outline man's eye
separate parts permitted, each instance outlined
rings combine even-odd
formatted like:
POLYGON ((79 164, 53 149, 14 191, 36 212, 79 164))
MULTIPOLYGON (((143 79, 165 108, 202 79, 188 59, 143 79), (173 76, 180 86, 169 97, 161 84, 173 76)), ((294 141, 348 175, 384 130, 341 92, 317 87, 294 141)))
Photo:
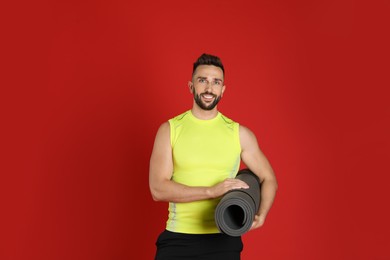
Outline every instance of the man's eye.
POLYGON ((219 81, 214 81, 214 83, 212 84, 216 85, 220 85, 222 83, 219 81))
POLYGON ((207 81, 204 79, 199 79, 200 84, 201 83, 205 83, 207 81))

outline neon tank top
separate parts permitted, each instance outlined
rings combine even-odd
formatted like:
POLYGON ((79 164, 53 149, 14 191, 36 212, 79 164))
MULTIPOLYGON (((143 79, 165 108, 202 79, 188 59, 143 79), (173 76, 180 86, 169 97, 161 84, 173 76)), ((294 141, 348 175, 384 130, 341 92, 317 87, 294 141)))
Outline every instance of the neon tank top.
MULTIPOLYGON (((173 155, 173 173, 172 180, 178 183, 190 186, 212 186, 222 181, 227 178, 234 178, 239 170, 241 149, 239 137, 239 124, 226 117, 220 113, 214 118, 210 120, 201 120, 195 117, 190 110, 169 120, 170 126, 170 137, 173 155)), ((196 234, 219 233, 215 223, 214 216, 215 209, 220 199, 221 198, 185 203, 169 203, 169 214, 166 229, 173 232, 196 234)))

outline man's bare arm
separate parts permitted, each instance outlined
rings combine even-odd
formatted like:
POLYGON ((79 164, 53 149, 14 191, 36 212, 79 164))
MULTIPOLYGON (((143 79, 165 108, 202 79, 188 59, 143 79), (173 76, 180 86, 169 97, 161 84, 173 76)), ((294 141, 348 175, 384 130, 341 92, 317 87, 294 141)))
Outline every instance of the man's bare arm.
POLYGON ((268 160, 260 149, 256 138, 254 134, 249 129, 245 127, 240 125, 240 141, 242 149, 241 158, 245 165, 260 178, 260 181, 262 185, 261 192, 261 199, 259 211, 255 217, 252 227, 252 229, 260 227, 263 225, 267 215, 269 211, 272 206, 276 193, 278 186, 275 174, 268 160))
POLYGON ((157 201, 182 202, 189 202, 214 198, 221 196, 229 190, 243 188, 248 188, 247 184, 241 180, 233 179, 228 179, 211 187, 196 187, 184 185, 171 180, 173 171, 172 147, 170 141, 170 127, 168 122, 164 122, 160 127, 156 135, 153 149, 150 161, 149 176, 149 185, 153 199, 157 201))

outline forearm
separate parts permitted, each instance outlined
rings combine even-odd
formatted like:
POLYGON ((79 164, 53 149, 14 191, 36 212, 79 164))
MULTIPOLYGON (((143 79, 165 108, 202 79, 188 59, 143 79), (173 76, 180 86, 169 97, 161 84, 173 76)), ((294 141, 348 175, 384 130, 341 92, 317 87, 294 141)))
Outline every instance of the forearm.
POLYGON ((212 192, 210 187, 194 187, 185 185, 175 182, 171 180, 164 180, 151 186, 151 190, 153 198, 156 201, 179 202, 190 202, 209 199, 213 198, 212 192))
POLYGON ((271 179, 267 179, 263 180, 261 188, 261 198, 260 207, 258 213, 259 216, 263 216, 265 218, 273 204, 277 189, 278 189, 278 185, 276 179, 277 178, 269 178, 271 179))
POLYGON ((157 201, 180 202, 190 202, 202 200, 211 199, 219 197, 223 195, 227 192, 234 189, 248 189, 249 187, 244 181, 237 179, 232 178, 228 178, 210 187, 196 187, 188 186, 175 182, 171 180, 165 179, 156 180, 152 178, 150 184, 150 186, 153 198, 157 201))

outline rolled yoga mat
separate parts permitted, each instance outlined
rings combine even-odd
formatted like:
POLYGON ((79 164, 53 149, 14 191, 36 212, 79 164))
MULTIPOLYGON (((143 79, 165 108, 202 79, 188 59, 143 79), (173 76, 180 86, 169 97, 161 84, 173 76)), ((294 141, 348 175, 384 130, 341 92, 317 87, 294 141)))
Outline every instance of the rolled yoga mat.
POLYGON ((238 189, 227 192, 222 198, 218 204, 215 211, 215 221, 218 228, 221 232, 231 236, 240 236, 247 232, 251 228, 255 215, 258 211, 260 204, 260 181, 257 175, 248 169, 242 169, 237 174, 236 179, 239 179, 247 183, 249 187, 248 189, 238 189))

